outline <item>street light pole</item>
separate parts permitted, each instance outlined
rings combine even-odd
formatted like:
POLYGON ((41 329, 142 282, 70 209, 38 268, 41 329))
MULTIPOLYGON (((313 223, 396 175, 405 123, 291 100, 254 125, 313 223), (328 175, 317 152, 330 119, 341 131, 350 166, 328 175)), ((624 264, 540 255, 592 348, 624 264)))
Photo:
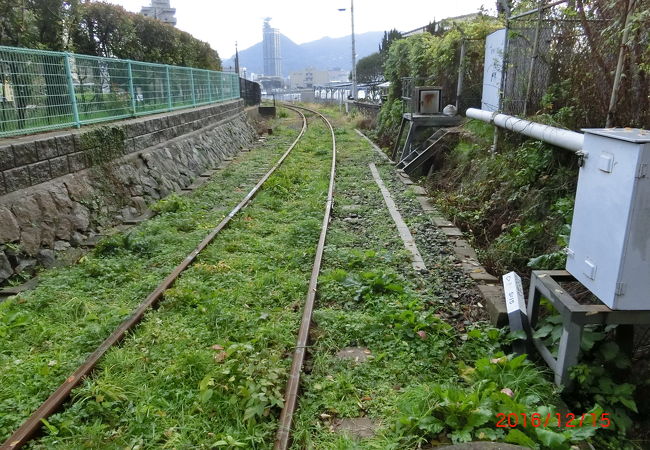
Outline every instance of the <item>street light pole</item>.
MULTIPOLYGON (((351 29, 352 33, 351 37, 352 41, 352 69, 351 73, 352 79, 352 86, 351 95, 353 100, 357 101, 357 88, 356 65, 356 53, 355 44, 354 21, 354 4, 353 0, 351 0, 351 5, 350 9, 351 13, 351 29)), ((338 10, 342 12, 347 10, 345 8, 339 8, 338 10)))
POLYGON ((354 101, 358 100, 357 99, 357 84, 356 61, 355 39, 354 24, 354 9, 353 0, 351 0, 351 29, 352 33, 351 37, 352 41, 352 96, 354 101))

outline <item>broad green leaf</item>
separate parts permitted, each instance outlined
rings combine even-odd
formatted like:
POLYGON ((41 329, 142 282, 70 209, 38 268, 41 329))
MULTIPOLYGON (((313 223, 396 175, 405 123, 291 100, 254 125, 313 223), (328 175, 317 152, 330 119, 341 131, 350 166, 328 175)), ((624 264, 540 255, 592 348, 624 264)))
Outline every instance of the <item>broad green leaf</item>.
POLYGON ((548 429, 544 428, 535 428, 535 432, 540 441, 547 447, 553 449, 564 448, 567 438, 563 434, 557 433, 548 429))
POLYGON ((584 351, 588 351, 592 349, 595 343, 605 338, 605 334, 604 333, 585 330, 582 335, 581 348, 584 351))
POLYGON ((638 412, 637 406, 635 402, 632 398, 622 397, 620 399, 619 397, 620 404, 621 403, 629 409, 635 412, 635 413, 639 413, 638 412))
POLYGON ((519 368, 520 366, 524 364, 525 361, 527 356, 526 354, 522 354, 512 359, 509 363, 510 368, 513 369, 519 368))
POLYGON ((526 446, 532 448, 538 448, 535 442, 518 429, 511 429, 505 439, 506 442, 526 446))
POLYGON ((605 361, 611 361, 619 354, 620 350, 619 346, 614 342, 607 342, 601 346, 600 346, 599 350, 605 361))
POLYGON ((554 328, 552 324, 545 324, 545 325, 541 327, 534 331, 533 336, 533 337, 538 339, 546 337, 552 332, 554 328))

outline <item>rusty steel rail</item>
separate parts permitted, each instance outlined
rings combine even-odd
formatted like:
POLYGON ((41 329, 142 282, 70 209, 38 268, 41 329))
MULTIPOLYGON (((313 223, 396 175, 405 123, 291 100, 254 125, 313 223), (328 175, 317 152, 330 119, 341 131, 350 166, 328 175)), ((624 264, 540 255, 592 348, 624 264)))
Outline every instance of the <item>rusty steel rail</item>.
POLYGON ((326 117, 317 111, 302 107, 295 107, 291 108, 300 108, 320 116, 330 130, 332 141, 332 159, 328 192, 324 216, 320 235, 317 247, 306 299, 291 368, 284 396, 284 407, 281 413, 279 425, 274 446, 274 450, 286 450, 289 444, 292 423, 297 401, 300 378, 303 366, 313 311, 316 297, 318 281, 324 249, 333 202, 336 167, 336 141, 333 127, 326 117))
POLYGON ((59 409, 68 398, 73 390, 86 376, 90 374, 98 362, 109 349, 123 339, 128 331, 135 327, 141 320, 147 310, 156 305, 166 290, 170 288, 183 271, 191 265, 202 250, 204 250, 229 223, 233 217, 247 205, 257 193, 261 187, 290 154, 307 129, 307 121, 305 115, 298 110, 294 109, 302 117, 303 125, 299 134, 287 150, 270 170, 265 174, 245 197, 201 242, 158 286, 134 311, 131 316, 122 322, 118 327, 85 361, 75 372, 71 374, 59 388, 0 446, 0 450, 11 450, 22 447, 33 438, 42 426, 42 420, 47 418, 59 409))

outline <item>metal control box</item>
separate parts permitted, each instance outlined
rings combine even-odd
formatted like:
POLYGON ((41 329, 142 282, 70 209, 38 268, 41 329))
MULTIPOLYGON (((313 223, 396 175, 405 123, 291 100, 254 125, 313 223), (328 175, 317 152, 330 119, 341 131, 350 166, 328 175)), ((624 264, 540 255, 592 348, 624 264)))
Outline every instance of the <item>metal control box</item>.
POLYGON ((438 114, 442 112, 441 100, 442 102, 441 94, 443 88, 433 86, 419 86, 414 88, 413 105, 415 109, 414 113, 419 114, 438 114))
POLYGON ((584 163, 580 170, 566 269, 578 280, 610 308, 620 310, 650 310, 650 176, 648 168, 650 164, 650 132, 638 129, 585 129, 583 150, 585 154, 584 163))

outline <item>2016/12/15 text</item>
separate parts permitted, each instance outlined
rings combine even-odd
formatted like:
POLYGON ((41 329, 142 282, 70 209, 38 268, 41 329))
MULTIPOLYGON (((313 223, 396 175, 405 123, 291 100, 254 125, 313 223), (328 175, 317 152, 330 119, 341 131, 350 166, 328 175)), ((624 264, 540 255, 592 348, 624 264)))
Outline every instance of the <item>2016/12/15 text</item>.
POLYGON ((528 426, 536 428, 541 427, 545 428, 551 426, 570 428, 591 427, 597 427, 608 428, 611 424, 611 420, 608 413, 603 413, 599 415, 594 413, 585 413, 581 415, 576 415, 572 413, 561 414, 559 413, 542 415, 538 413, 529 414, 525 413, 496 413, 497 420, 496 427, 501 428, 516 428, 517 426, 528 427, 528 426))

